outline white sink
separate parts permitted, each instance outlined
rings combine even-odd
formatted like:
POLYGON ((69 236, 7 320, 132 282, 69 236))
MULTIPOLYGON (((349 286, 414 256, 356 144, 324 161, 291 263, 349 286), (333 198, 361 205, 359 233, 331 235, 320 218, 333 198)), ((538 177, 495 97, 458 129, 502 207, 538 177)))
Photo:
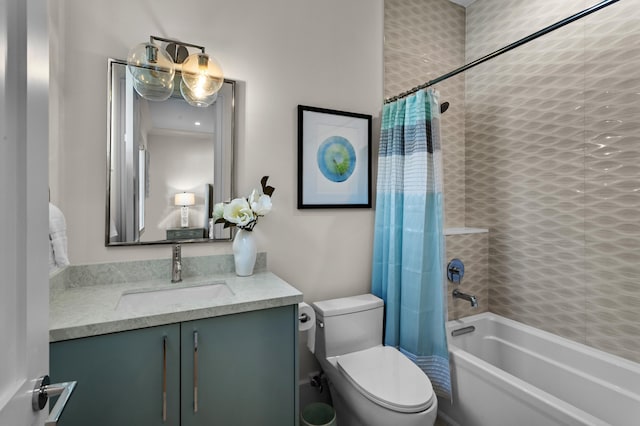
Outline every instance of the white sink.
POLYGON ((122 294, 116 308, 117 311, 130 310, 136 310, 147 307, 152 307, 156 308, 165 306, 169 307, 175 305, 179 305, 196 301, 208 300, 233 296, 234 294, 224 282, 212 282, 187 286, 173 287, 164 287, 160 289, 151 288, 147 289, 127 291, 122 294))

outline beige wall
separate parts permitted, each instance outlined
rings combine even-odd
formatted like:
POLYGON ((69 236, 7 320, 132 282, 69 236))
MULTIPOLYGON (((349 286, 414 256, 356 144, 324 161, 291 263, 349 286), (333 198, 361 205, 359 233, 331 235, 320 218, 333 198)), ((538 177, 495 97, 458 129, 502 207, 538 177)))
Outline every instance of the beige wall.
MULTIPOLYGON (((239 81, 237 135, 237 193, 244 196, 259 185, 260 176, 271 175, 270 184, 276 187, 273 211, 256 227, 259 251, 267 251, 269 268, 304 293, 305 302, 369 292, 374 213, 372 209, 316 210, 301 211, 296 209, 297 165, 297 105, 302 104, 374 115, 374 159, 379 135, 379 114, 382 98, 383 0, 284 0, 256 1, 188 0, 178 3, 165 0, 143 1, 51 0, 55 44, 52 54, 55 88, 52 106, 61 124, 52 128, 52 171, 58 170, 58 175, 51 178, 52 194, 67 217, 70 260, 74 264, 169 257, 169 246, 104 248, 106 164, 106 71, 108 57, 125 58, 129 48, 153 35, 172 37, 206 46, 208 51, 218 59, 228 77, 239 81)), ((183 256, 207 255, 232 252, 230 242, 183 247, 183 256)), ((302 374, 314 367, 313 357, 301 348, 302 374)))
MULTIPOLYGON (((640 147, 640 57, 637 50, 640 40, 639 1, 618 3, 466 73, 466 199, 467 225, 489 227, 490 310, 635 361, 640 361, 640 218, 637 212, 640 205, 640 147)), ((478 0, 467 9, 467 59, 475 58, 594 3, 580 0, 558 2, 553 0, 478 0)))

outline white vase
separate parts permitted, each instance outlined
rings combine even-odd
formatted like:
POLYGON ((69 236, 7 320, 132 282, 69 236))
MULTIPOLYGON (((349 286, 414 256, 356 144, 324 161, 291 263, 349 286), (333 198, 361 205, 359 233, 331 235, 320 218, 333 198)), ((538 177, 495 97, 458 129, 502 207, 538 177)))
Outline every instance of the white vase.
POLYGON ((257 249, 253 232, 245 230, 238 229, 234 238, 232 246, 234 257, 236 274, 239 276, 248 276, 252 275, 256 260, 257 249))

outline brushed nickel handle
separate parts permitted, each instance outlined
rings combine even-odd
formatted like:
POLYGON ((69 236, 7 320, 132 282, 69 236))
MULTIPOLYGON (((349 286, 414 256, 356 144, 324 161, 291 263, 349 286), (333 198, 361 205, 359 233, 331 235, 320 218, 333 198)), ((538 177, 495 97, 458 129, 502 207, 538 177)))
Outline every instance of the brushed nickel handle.
POLYGON ((51 410, 49 415, 44 424, 46 426, 57 426, 60 417, 77 383, 76 381, 66 382, 54 384, 50 384, 50 379, 48 374, 39 378, 36 383, 32 396, 32 407, 34 411, 40 411, 45 407, 49 397, 60 395, 59 399, 51 410))
POLYGON ((194 390, 193 388, 194 396, 194 413, 198 413, 198 332, 194 330, 194 378, 193 376, 194 384, 194 390))
POLYGON ((166 423, 167 415, 167 338, 165 335, 163 338, 163 362, 162 395, 162 421, 166 423))

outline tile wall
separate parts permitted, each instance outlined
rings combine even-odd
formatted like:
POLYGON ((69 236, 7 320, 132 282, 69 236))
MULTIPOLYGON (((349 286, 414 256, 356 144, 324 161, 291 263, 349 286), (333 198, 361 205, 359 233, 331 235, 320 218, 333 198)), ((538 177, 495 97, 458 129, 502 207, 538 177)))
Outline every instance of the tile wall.
MULTIPOLYGON (((492 311, 635 361, 640 361, 640 173, 640 19, 639 0, 618 3, 478 67, 466 73, 466 226, 489 227, 489 304, 492 311)), ((467 9, 467 59, 473 59, 596 2, 540 0, 478 0, 467 9)))
MULTIPOLYGON (((465 11, 463 7, 454 4, 447 0, 386 0, 384 22, 384 92, 385 98, 393 96, 410 89, 464 64, 465 26, 465 11)), ((464 226, 464 96, 464 77, 449 80, 438 87, 441 94, 441 102, 448 101, 451 107, 442 117, 442 127, 443 150, 445 198, 445 222, 448 227, 464 226)))
MULTIPOLYGON (((639 0, 628 0, 614 5, 439 85, 441 96, 453 106, 443 117, 446 214, 446 227, 468 226, 490 228, 489 234, 447 235, 447 258, 460 257, 468 267, 463 289, 480 296, 480 307, 541 328, 632 360, 640 361, 640 191, 640 29, 639 0)), ((477 0, 466 10, 445 0, 389 0, 385 2, 385 96, 391 96, 437 76, 596 3, 588 0, 535 0, 477 0)), ((472 313, 464 302, 448 300, 451 319, 472 313)))
MULTIPOLYGON (((384 97, 390 97, 435 78, 464 64, 465 56, 465 9, 446 0, 385 0, 384 97)), ((465 79, 462 75, 437 85, 441 95, 441 102, 447 101, 451 104, 446 113, 442 115, 442 124, 445 200, 445 227, 465 227, 465 79)), ((476 295, 479 300, 479 308, 471 309, 469 302, 449 298, 449 318, 453 319, 488 310, 487 267, 487 234, 470 234, 466 235, 450 235, 446 236, 447 252, 447 261, 455 257, 460 258, 465 264, 467 271, 460 290, 476 295)), ((449 284, 449 295, 454 288, 449 284)))
POLYGON ((465 266, 465 273, 461 284, 454 284, 448 281, 448 311, 449 319, 455 319, 489 311, 488 260, 487 256, 488 248, 488 233, 473 233, 462 235, 446 235, 446 245, 447 261, 456 258, 460 259, 465 266), (470 302, 460 299, 454 299, 449 295, 456 287, 461 291, 476 296, 479 306, 472 308, 470 302))

